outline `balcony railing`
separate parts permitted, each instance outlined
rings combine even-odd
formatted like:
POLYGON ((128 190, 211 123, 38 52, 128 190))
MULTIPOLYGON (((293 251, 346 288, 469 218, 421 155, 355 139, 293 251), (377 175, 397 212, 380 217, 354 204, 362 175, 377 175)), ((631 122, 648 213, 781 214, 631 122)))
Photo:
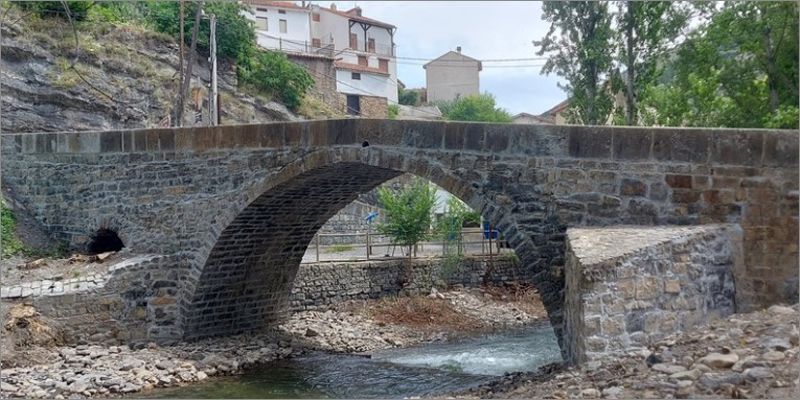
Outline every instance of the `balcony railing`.
POLYGON ((380 55, 385 56, 394 57, 394 46, 392 45, 379 44, 374 42, 370 42, 358 41, 355 40, 350 42, 350 49, 362 52, 380 55))
POLYGON ((270 46, 261 45, 261 47, 271 50, 277 50, 282 52, 302 54, 320 55, 322 56, 333 57, 334 53, 334 44, 321 45, 323 44, 316 45, 312 42, 291 40, 259 33, 263 36, 272 39, 272 42, 277 42, 270 46))

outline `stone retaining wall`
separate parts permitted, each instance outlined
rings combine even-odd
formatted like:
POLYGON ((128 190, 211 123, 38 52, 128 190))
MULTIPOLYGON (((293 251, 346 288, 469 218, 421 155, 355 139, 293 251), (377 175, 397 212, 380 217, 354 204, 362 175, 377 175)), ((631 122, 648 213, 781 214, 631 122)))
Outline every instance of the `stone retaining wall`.
MULTIPOLYGON (((394 259, 389 260, 354 262, 334 262, 301 265, 290 296, 291 311, 311 310, 328 307, 344 301, 374 299, 398 294, 401 290, 400 281, 405 273, 406 259, 394 259)), ((488 264, 488 257, 464 257, 452 269, 443 265, 443 258, 414 259, 412 279, 403 292, 409 294, 427 294, 437 284, 445 283, 452 285, 477 286, 481 284, 488 264)), ((522 267, 509 256, 495 256, 492 261, 495 265, 488 282, 495 285, 503 285, 515 282, 531 282, 533 270, 522 267)))
POLYGON ((568 244, 566 272, 566 328, 565 339, 569 344, 568 362, 575 363, 603 357, 610 353, 620 353, 633 348, 644 348, 672 333, 689 329, 696 325, 707 323, 736 311, 734 280, 743 279, 742 230, 736 225, 719 224, 714 225, 683 227, 642 227, 574 228, 567 230, 568 244))

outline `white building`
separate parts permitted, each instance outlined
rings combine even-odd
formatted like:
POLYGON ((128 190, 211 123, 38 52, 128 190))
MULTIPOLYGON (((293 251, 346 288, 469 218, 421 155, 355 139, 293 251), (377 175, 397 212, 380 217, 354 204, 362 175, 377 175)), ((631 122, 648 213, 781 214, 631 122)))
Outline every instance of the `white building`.
POLYGON ((545 117, 522 112, 512 117, 514 124, 546 124, 550 125, 555 124, 554 119, 549 119, 545 117))
POLYGON ((385 97, 390 104, 397 104, 397 68, 395 56, 395 45, 393 39, 396 30, 396 26, 362 16, 362 9, 358 7, 345 11, 338 10, 334 2, 328 7, 303 3, 299 5, 293 2, 277 1, 245 1, 255 12, 247 17, 255 22, 258 44, 264 48, 287 52, 310 53, 331 56, 335 61, 337 91, 350 95, 357 95, 385 97))
POLYGON ((451 101, 460 97, 480 93, 479 74, 482 69, 482 62, 462 54, 459 46, 456 51, 450 51, 422 66, 426 71, 426 79, 427 101, 431 103, 438 101, 451 101))

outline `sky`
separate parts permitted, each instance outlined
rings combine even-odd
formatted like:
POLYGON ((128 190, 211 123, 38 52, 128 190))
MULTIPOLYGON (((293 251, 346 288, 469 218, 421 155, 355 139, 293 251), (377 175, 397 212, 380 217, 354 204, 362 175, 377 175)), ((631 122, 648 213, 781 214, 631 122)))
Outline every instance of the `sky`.
MULTIPOLYGON (((397 56, 433 59, 461 45, 463 54, 481 60, 537 57, 532 40, 542 39, 549 28, 549 23, 541 19, 541 2, 535 1, 370 1, 335 1, 338 10, 348 10, 357 5, 361 7, 364 16, 392 24, 398 28, 395 37, 397 56)), ((565 93, 556 86, 561 79, 553 74, 547 76, 540 73, 543 61, 525 61, 523 62, 485 63, 480 76, 480 90, 495 95, 498 105, 513 114, 524 112, 538 115, 566 99, 565 93), (516 68, 520 65, 537 65, 532 67, 516 68), (497 68, 491 66, 515 66, 497 68)), ((398 59, 398 78, 409 88, 425 87, 425 72, 421 65, 410 65, 406 63, 425 63, 398 59)), ((315 2, 321 6, 330 6, 330 2, 315 2)))

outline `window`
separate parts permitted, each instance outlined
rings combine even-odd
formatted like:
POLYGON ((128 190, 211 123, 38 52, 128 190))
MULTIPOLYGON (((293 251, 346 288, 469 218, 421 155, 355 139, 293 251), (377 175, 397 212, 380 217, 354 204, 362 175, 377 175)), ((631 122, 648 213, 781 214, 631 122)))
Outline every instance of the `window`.
POLYGON ((368 66, 368 60, 366 56, 358 56, 358 65, 364 66, 368 66))
POLYGON ((352 73, 351 74, 351 79, 354 80, 361 80, 361 74, 359 73, 354 72, 352 73))
POLYGON ((316 22, 320 22, 320 14, 318 13, 312 13, 312 21, 316 22))
POLYGON ((352 49, 356 49, 358 48, 357 41, 357 35, 353 33, 351 33, 350 36, 350 48, 352 49))
POLYGON ((312 38, 312 47, 315 48, 319 48, 321 47, 321 43, 320 39, 314 38, 312 38))
POLYGON ((385 59, 379 59, 379 68, 381 71, 388 72, 389 70, 389 60, 385 59))
POLYGON ((268 19, 265 17, 256 17, 256 25, 257 29, 265 31, 268 31, 268 19))
POLYGON ((368 40, 368 52, 373 53, 375 53, 375 40, 371 38, 369 39, 368 40))
POLYGON ((287 33, 287 21, 283 19, 282 18, 279 22, 280 33, 287 33))
POLYGON ((268 12, 268 9, 264 8, 257 8, 255 9, 259 12, 268 12))
POLYGON ((281 14, 286 14, 286 11, 284 10, 278 10, 278 13, 281 14))

